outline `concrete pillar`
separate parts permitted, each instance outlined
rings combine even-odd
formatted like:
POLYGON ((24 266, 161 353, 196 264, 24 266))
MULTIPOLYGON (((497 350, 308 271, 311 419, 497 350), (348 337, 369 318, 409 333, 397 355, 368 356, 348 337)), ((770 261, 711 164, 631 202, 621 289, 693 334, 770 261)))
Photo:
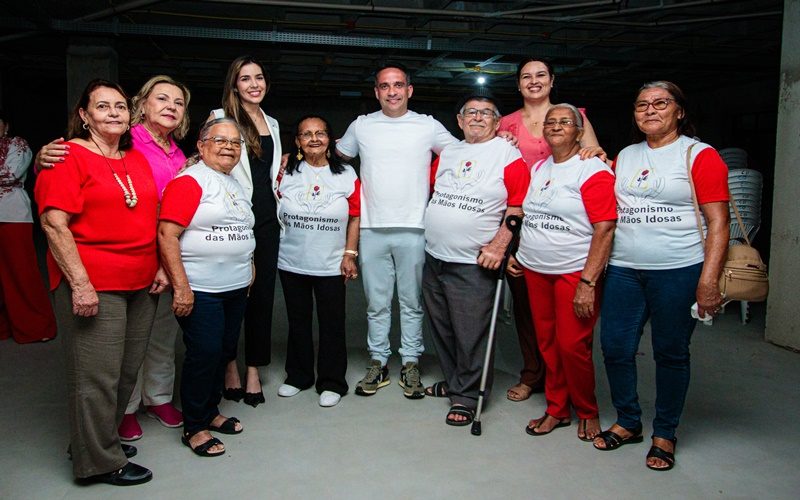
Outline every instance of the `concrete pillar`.
POLYGON ((800 30, 796 29, 800 21, 800 0, 784 0, 780 87, 776 141, 775 176, 770 266, 770 295, 768 301, 765 336, 767 341, 795 349, 800 349, 800 290, 800 219, 797 202, 800 197, 800 177, 797 172, 800 161, 800 30))
POLYGON ((118 82, 118 56, 116 51, 106 39, 81 39, 77 38, 72 40, 67 49, 66 59, 67 67, 67 101, 68 111, 72 109, 89 81, 98 78, 106 79, 114 82, 118 82))

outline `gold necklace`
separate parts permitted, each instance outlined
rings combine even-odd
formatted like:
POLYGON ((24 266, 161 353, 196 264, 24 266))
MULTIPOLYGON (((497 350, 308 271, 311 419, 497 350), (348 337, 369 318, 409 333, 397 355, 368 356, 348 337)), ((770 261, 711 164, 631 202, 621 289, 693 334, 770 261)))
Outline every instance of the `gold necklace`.
POLYGON ((123 183, 119 176, 111 165, 102 149, 90 134, 89 137, 101 153, 105 162, 112 172, 114 178, 122 190, 124 197, 126 206, 132 209, 138 204, 138 197, 134 188, 122 153, 118 149, 118 153, 122 162, 127 182, 127 187, 123 183))
POLYGON ((143 123, 144 127, 155 141, 163 148, 167 148, 167 147, 171 146, 169 139, 162 137, 158 134, 152 131, 147 125, 143 123))

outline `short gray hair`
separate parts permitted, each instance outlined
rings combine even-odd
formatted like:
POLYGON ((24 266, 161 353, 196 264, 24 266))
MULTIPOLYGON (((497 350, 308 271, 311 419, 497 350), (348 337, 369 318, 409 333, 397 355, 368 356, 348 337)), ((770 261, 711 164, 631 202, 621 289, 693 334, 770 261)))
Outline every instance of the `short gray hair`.
POLYGON ((582 130, 584 125, 583 115, 574 105, 567 103, 560 103, 551 106, 546 115, 545 120, 553 110, 558 109, 567 109, 573 114, 575 123, 577 128, 582 130))
POLYGON ((229 117, 220 117, 222 118, 217 118, 207 121, 201 128, 197 139, 201 141, 208 138, 207 136, 210 129, 216 125, 221 124, 231 124, 235 126, 241 139, 243 135, 242 129, 236 120, 229 117))

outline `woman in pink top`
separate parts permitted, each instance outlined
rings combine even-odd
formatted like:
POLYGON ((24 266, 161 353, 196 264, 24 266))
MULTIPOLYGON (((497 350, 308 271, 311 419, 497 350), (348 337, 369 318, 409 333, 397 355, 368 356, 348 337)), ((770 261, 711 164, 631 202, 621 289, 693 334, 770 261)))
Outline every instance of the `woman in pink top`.
MULTIPOLYGON (((525 161, 529 168, 550 156, 551 151, 543 136, 543 124, 545 116, 551 107, 550 94, 553 87, 555 77, 552 65, 546 61, 532 57, 524 60, 518 65, 516 76, 519 90, 523 98, 523 108, 501 118, 499 131, 508 131, 518 139, 517 145, 525 161)), ((529 304, 527 288, 523 278, 508 275, 508 282, 513 298, 515 322, 517 329, 523 360, 519 383, 508 389, 507 398, 512 401, 525 401, 534 392, 541 392, 544 388, 545 367, 537 345, 529 304)), ((581 109, 584 125, 583 134, 580 141, 582 159, 598 156, 605 161, 607 157, 600 147, 592 126, 581 109)))
MULTIPOLYGON (((191 96, 187 86, 165 75, 157 75, 148 80, 132 100, 131 121, 132 147, 146 158, 151 168, 159 199, 167 184, 185 164, 187 158, 174 141, 184 138, 189 129, 189 117, 186 111, 191 96)), ((175 374, 175 342, 179 327, 172 311, 172 291, 160 295, 157 311, 145 358, 119 430, 120 440, 133 441, 142 437, 142 429, 136 416, 140 405, 143 401, 148 414, 168 427, 180 427, 183 423, 182 413, 172 405, 175 374)), ((49 168, 63 161, 69 153, 69 144, 59 138, 43 147, 37 156, 37 164, 42 167, 49 168)))

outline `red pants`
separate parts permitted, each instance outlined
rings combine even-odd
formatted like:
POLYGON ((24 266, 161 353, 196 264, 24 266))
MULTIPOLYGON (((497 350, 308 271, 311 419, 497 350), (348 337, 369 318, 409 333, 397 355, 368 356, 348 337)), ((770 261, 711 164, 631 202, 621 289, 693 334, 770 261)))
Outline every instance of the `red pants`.
POLYGON ((56 334, 56 324, 50 301, 39 272, 32 237, 32 223, 0 223, 0 340, 12 337, 18 343, 27 343, 53 339, 56 334))
POLYGON ((582 319, 576 316, 573 307, 573 300, 580 277, 580 272, 561 275, 548 275, 526 270, 525 275, 539 348, 546 366, 545 393, 548 406, 547 413, 556 418, 562 419, 571 417, 570 407, 574 407, 577 416, 582 419, 598 418, 598 408, 594 392, 595 382, 592 354, 593 329, 599 308, 599 293, 595 300, 595 313, 592 318, 582 319))

